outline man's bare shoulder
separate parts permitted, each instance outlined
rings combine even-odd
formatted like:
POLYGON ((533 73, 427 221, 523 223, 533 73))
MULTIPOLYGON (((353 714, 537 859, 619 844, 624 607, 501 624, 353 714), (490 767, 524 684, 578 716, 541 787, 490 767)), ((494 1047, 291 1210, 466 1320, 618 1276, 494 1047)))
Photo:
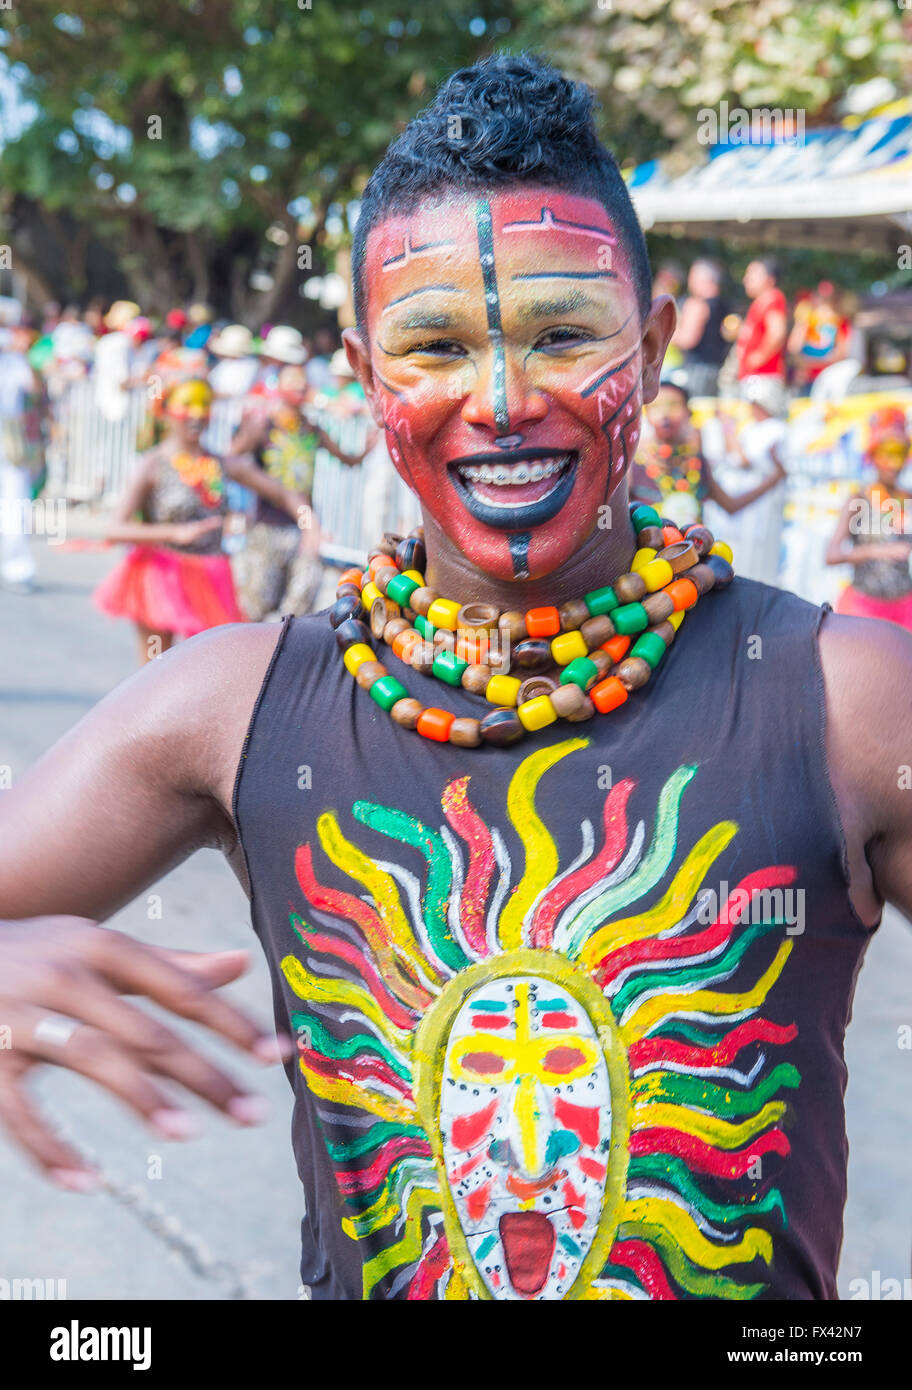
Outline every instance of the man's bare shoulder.
POLYGON ((883 828, 883 818, 891 816, 901 767, 912 762, 912 634, 896 624, 830 613, 820 628, 820 653, 826 691, 829 760, 831 769, 853 801, 867 830, 873 835, 883 828))

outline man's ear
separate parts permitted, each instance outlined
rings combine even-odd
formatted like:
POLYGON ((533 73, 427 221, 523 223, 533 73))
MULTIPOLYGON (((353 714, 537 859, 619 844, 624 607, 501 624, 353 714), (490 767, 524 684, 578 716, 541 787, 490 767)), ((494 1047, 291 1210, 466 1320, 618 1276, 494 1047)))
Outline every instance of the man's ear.
POLYGON ((379 400, 376 380, 373 373, 369 351, 359 332, 353 328, 346 328, 342 334, 343 345, 350 365, 364 392, 373 420, 382 429, 386 426, 379 400))
POLYGON ((671 296, 661 295, 654 300, 644 323, 642 341, 642 382, 643 402, 647 403, 655 399, 659 388, 662 364, 670 341, 675 329, 677 318, 676 306, 671 296))

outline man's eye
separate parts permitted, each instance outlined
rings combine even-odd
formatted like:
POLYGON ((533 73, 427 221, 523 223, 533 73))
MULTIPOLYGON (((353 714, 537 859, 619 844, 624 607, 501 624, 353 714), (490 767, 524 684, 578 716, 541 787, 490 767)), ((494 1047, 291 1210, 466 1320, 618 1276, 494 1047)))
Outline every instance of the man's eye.
POLYGON ((593 335, 586 330, 574 327, 563 327, 548 330, 537 339, 535 346, 536 350, 547 351, 559 351, 563 348, 574 346, 590 341, 593 335))
POLYGON ((412 353, 420 353, 435 356, 457 356, 464 355, 465 350, 460 344, 452 340, 438 339, 416 345, 408 350, 412 353))

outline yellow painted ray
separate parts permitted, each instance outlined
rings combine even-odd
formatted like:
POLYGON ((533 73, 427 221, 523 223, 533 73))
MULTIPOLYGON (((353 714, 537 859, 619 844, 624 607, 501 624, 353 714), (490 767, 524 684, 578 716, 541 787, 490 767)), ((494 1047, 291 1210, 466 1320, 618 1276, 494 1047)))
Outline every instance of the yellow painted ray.
POLYGON ((384 1120, 396 1123, 414 1123, 416 1114, 414 1105, 368 1090, 363 1082, 356 1083, 343 1078, 329 1078, 309 1067, 302 1056, 300 1063, 300 1068, 312 1093, 322 1099, 367 1111, 384 1120))
MULTIPOLYGON (((320 841, 329 859, 351 877, 361 882, 368 891, 387 930, 389 944, 413 967, 418 976, 428 979, 438 986, 442 978, 435 972, 423 953, 401 904, 398 887, 393 877, 344 836, 333 813, 327 812, 318 817, 317 826, 320 841)), ((388 944, 382 940, 375 940, 377 932, 370 932, 372 948, 382 951, 388 944)))
POLYGON ((407 1055, 410 1051, 413 1034, 399 1028, 391 1022, 371 994, 361 986, 343 979, 317 976, 309 973, 295 956, 288 955, 281 962, 281 968, 289 985, 301 999, 325 1003, 337 1003, 351 1007, 375 1023, 392 1047, 407 1055))
POLYGON ((660 1198, 642 1198, 625 1203, 621 1221, 640 1222, 656 1225, 668 1231, 685 1255, 698 1267, 718 1270, 730 1265, 750 1262, 759 1256, 768 1264, 772 1257, 772 1239, 768 1232, 756 1227, 750 1227, 739 1241, 717 1245, 706 1238, 692 1218, 673 1202, 660 1198))
MULTIPOLYGON (((381 1251, 363 1266, 363 1298, 368 1299, 375 1284, 393 1269, 420 1260, 422 1253, 422 1243, 421 1214, 426 1207, 439 1208, 439 1194, 431 1189, 416 1188, 410 1193, 407 1203, 408 1218, 403 1238, 393 1245, 381 1251)), ((347 1233, 352 1234, 347 1229, 349 1223, 344 1219, 342 1224, 347 1233)))
POLYGON ((590 971, 608 954, 632 941, 655 936, 678 922, 685 915, 705 877, 709 867, 737 833, 737 824, 724 820, 705 833, 692 849, 663 897, 648 911, 610 923, 595 933, 581 950, 580 959, 590 971))
POLYGON ((757 1007, 763 1003, 769 990, 778 978, 794 945, 791 940, 781 944, 772 963, 751 991, 728 994, 709 990, 665 992, 645 999, 621 1028, 622 1037, 628 1046, 648 1033, 655 1024, 676 1013, 703 1013, 720 1016, 735 1014, 757 1007))
POLYGON ((515 771, 508 789, 507 806, 510 819, 521 841, 525 856, 524 872, 500 918, 499 937, 501 948, 505 951, 517 949, 523 945, 523 923, 526 913, 539 894, 557 875, 559 861, 554 839, 535 810, 535 791, 543 774, 568 754, 588 746, 589 739, 570 739, 539 750, 524 759, 515 771))
POLYGON ((670 1128, 699 1139, 726 1150, 738 1149, 778 1122, 788 1109, 785 1101, 774 1101, 766 1104, 756 1115, 737 1123, 731 1123, 704 1112, 695 1111, 684 1106, 669 1104, 650 1104, 634 1106, 631 1115, 631 1128, 635 1130, 645 1128, 670 1128))

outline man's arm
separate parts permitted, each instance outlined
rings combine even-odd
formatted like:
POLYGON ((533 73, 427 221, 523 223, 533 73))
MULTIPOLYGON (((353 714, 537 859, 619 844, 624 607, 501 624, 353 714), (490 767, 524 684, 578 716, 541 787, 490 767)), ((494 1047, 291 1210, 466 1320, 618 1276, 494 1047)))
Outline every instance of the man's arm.
POLYGON ((827 729, 827 761, 847 841, 853 904, 865 925, 874 925, 884 901, 892 902, 912 921, 912 635, 895 624, 832 614, 825 619, 821 629, 820 648, 826 691, 827 729))

